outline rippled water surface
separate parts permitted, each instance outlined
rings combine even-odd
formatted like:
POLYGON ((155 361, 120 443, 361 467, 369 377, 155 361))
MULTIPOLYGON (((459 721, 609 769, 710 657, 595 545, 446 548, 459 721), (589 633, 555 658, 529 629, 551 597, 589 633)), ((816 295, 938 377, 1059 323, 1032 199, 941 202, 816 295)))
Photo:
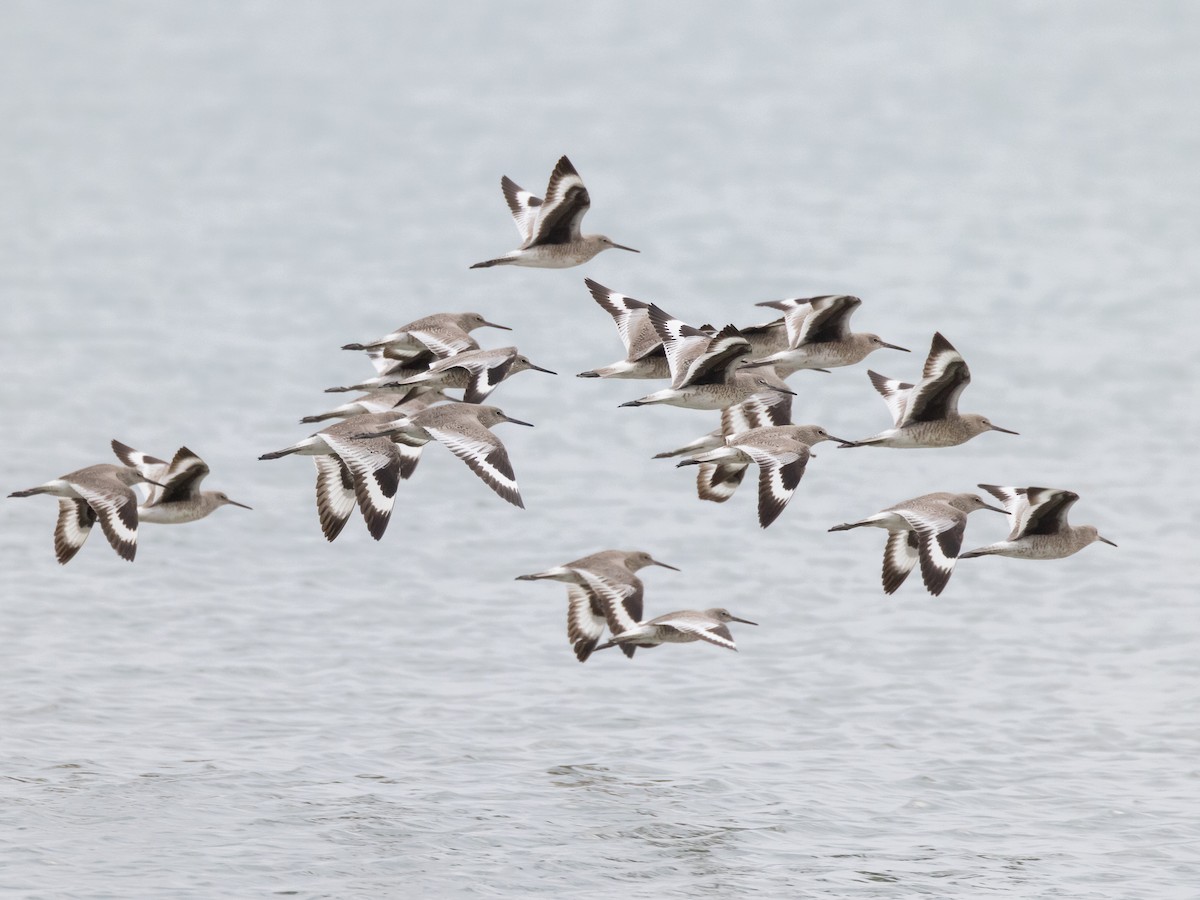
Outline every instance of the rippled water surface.
MULTIPOLYGON (((54 563, 51 499, 0 502, 1 894, 16 897, 1195 897, 1200 891, 1200 626, 1196 612, 1196 371, 1200 170, 1200 14, 1189 4, 589 4, 430 5, 265 3, 153 4, 13 3, 0 12, 0 360, 4 494, 102 460, 113 437, 161 456, 186 443, 213 466, 209 485, 249 504, 183 528, 144 526, 133 566, 94 536, 67 567, 54 563), (695 322, 762 322, 758 301, 847 290, 865 299, 853 323, 915 352, 882 351, 855 368, 795 375, 797 418, 858 438, 888 423, 864 370, 912 380, 937 329, 963 352, 975 376, 961 404, 1017 431, 938 451, 818 449, 793 502, 769 531, 756 527, 752 484, 722 506, 697 501, 690 472, 650 457, 712 429, 713 414, 666 408, 618 409, 653 385, 571 377, 622 356, 615 329, 582 286, 585 275, 695 322), (491 347, 510 340, 557 376, 523 373, 496 391, 494 402, 537 427, 501 426, 528 509, 504 505, 443 448, 431 445, 378 544, 355 517, 334 545, 320 537, 308 461, 256 459, 309 433, 296 420, 333 404, 322 388, 370 373, 360 356, 337 349, 434 311, 472 309, 514 330, 477 333, 491 347), (826 529, 930 490, 970 490, 977 482, 1068 487, 1082 495, 1071 516, 1114 540, 1058 562, 964 560, 940 599, 911 582, 890 599, 878 587, 882 533, 826 529), (606 547, 643 548, 683 571, 647 570, 647 612, 722 605, 761 625, 733 627, 740 653, 694 644, 576 662, 565 639, 563 586, 512 579, 606 547), (497 183, 502 173, 539 192, 559 154, 570 153, 594 199, 585 224, 643 252, 609 252, 574 270, 467 269, 517 245, 497 183)), ((982 511, 968 525, 969 547, 1003 538, 1005 521, 982 511)))

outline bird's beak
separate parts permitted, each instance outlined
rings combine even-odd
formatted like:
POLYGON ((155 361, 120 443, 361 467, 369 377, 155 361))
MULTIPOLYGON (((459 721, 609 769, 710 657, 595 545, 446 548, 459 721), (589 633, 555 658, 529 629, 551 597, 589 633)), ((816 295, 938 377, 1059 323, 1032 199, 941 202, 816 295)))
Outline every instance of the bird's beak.
POLYGON ((829 435, 829 440, 833 441, 838 442, 839 446, 855 446, 855 442, 829 435))
POLYGON ((534 427, 532 424, 524 421, 515 419, 501 413, 504 421, 514 424, 530 427, 534 427))
POLYGON ((637 253, 640 253, 640 251, 633 248, 615 243, 612 243, 611 247, 637 253))
POLYGON ((530 368, 537 371, 549 374, 557 375, 558 373, 553 371, 536 365, 530 364, 530 368))
POLYGON ((982 508, 990 510, 999 512, 1003 514, 1007 515, 1007 510, 993 506, 988 504, 984 504, 982 508))
POLYGON ((252 507, 242 503, 227 498, 226 502, 228 505, 232 505, 249 510, 252 510, 252 507))
POLYGON ((796 396, 796 392, 789 389, 785 387, 776 387, 772 389, 779 393, 796 396))
POLYGON ((1019 433, 1015 431, 1003 428, 998 426, 992 425, 991 430, 997 431, 1001 432, 1015 435, 1019 435, 1019 433))
POLYGON ((881 342, 881 346, 885 348, 893 349, 904 352, 912 352, 907 348, 903 347, 884 342, 881 342))
POLYGON ((1100 541, 1115 547, 1119 546, 1113 542, 1103 537, 1098 535, 1097 538, 1100 541))
POLYGON ((654 564, 663 567, 676 571, 682 571, 679 569, 671 565, 655 560, 650 560, 654 564))
POLYGON ((484 321, 480 327, 490 327, 502 330, 506 330, 510 331, 513 329, 511 327, 505 326, 498 324, 484 321))
POLYGON ((737 622, 756 626, 759 624, 748 620, 736 617, 731 615, 731 620, 737 622))

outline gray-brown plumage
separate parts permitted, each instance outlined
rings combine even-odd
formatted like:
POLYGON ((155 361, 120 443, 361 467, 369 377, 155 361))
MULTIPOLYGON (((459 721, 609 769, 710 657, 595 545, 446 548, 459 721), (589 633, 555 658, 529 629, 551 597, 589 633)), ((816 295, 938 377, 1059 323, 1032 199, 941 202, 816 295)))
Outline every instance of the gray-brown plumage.
POLYGON ((131 486, 140 483, 156 484, 133 467, 99 464, 72 472, 39 486, 11 493, 9 497, 25 497, 47 493, 59 498, 59 512, 54 537, 56 558, 61 565, 67 563, 83 545, 94 523, 99 519, 103 531, 110 544, 120 557, 128 561, 134 561, 137 547, 138 499, 131 486))
POLYGON ((960 559, 994 555, 1025 559, 1060 559, 1071 555, 1097 541, 1116 546, 1113 542, 1101 536, 1093 525, 1071 526, 1067 520, 1068 511, 1080 497, 1073 491, 1041 487, 1016 487, 982 484, 978 485, 1002 501, 1010 517, 1011 531, 1006 540, 987 545, 960 555, 960 559))

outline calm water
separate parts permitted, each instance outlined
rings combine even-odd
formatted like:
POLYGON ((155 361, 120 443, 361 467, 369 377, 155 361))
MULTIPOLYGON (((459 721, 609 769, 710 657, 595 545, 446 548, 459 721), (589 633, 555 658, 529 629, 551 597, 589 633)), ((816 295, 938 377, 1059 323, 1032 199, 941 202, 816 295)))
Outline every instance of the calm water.
MULTIPOLYGON (((1200 626, 1196 613, 1196 389, 1200 155, 1200 13, 1187 4, 828 5, 596 4, 565 17, 560 3, 477 7, 262 2, 256 4, 26 3, 0 12, 0 264, 4 494, 107 458, 112 437, 163 456, 185 443, 211 462, 210 486, 250 504, 182 529, 144 527, 136 564, 122 563, 97 534, 66 568, 52 559, 53 502, 45 498, 0 502, 1 894, 14 897, 924 897, 1187 898, 1200 896, 1200 626), (915 352, 879 352, 869 367, 911 380, 936 329, 963 351, 975 375, 961 405, 1013 430, 946 451, 818 450, 794 501, 769 531, 757 529, 750 485, 723 507, 696 500, 690 473, 649 457, 713 428, 711 413, 617 407, 652 386, 571 377, 622 356, 615 330, 582 286, 585 275, 697 322, 761 322, 758 300, 847 290, 865 298, 854 324, 915 352), (433 311, 472 309, 513 327, 512 342, 559 377, 527 372, 496 391, 495 402, 536 428, 502 427, 528 509, 507 507, 439 446, 430 447, 378 545, 355 518, 333 546, 320 538, 307 460, 256 461, 309 432, 295 420, 333 404, 322 388, 370 373, 360 356, 337 349, 433 311), (1058 563, 967 560, 938 600, 912 582, 889 600, 878 588, 882 533, 825 529, 929 490, 967 490, 979 482, 1068 486, 1083 496, 1071 516, 1115 540, 1058 563), (565 638, 562 585, 514 583, 513 577, 608 547, 640 547, 683 570, 646 572, 648 612, 721 604, 762 625, 734 627, 741 653, 694 645, 575 662, 565 638), (517 245, 497 184, 501 173, 538 192, 560 153, 575 161, 594 197, 587 225, 644 252, 610 252, 575 270, 467 269, 517 245)), ((797 418, 855 438, 883 429, 888 415, 860 367, 797 377, 797 418)), ((1001 517, 980 512, 967 529, 969 547, 1003 537, 1001 517)))

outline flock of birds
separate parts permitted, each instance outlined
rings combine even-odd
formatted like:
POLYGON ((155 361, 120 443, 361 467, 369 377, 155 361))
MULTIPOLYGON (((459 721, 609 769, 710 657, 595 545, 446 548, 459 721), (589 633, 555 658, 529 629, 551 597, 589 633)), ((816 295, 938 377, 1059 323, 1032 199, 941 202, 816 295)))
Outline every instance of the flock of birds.
MULTIPOLYGON (((873 334, 851 332, 849 320, 863 301, 846 294, 759 303, 783 314, 770 322, 742 328, 691 325, 659 308, 584 279, 593 299, 613 318, 627 355, 612 364, 578 374, 585 378, 669 379, 669 386, 623 404, 630 407, 658 404, 720 412, 719 425, 704 436, 655 458, 681 457, 678 466, 697 466, 696 489, 700 499, 723 503, 733 495, 752 463, 759 468, 758 521, 764 529, 778 518, 796 491, 816 443, 833 440, 840 447, 928 448, 957 446, 988 430, 1016 434, 979 414, 958 412, 958 400, 972 377, 963 357, 943 335, 935 332, 920 378, 910 383, 867 372, 890 412, 893 426, 858 441, 834 437, 819 425, 792 423, 792 392, 785 379, 802 370, 824 371, 856 364, 880 348, 910 352, 873 334)), ((491 429, 501 423, 529 425, 484 402, 503 381, 524 371, 556 374, 530 361, 513 346, 483 349, 471 335, 479 328, 512 330, 473 312, 431 314, 366 343, 347 344, 342 349, 365 352, 376 374, 355 384, 327 389, 361 395, 301 423, 336 421, 298 442, 260 457, 311 456, 315 464, 318 518, 324 537, 333 542, 357 508, 376 541, 386 532, 400 482, 413 476, 425 445, 438 442, 463 461, 495 493, 514 506, 524 507, 507 449, 491 429)), ((957 559, 994 555, 1031 559, 1061 559, 1096 541, 1112 544, 1091 526, 1071 526, 1066 515, 1079 496, 1070 490, 980 484, 1004 506, 996 507, 974 493, 937 492, 906 500, 858 521, 833 526, 831 532, 870 526, 888 531, 882 567, 883 590, 893 594, 918 564, 925 587, 935 597, 945 589, 957 559), (982 508, 1008 514, 1011 529, 1007 539, 961 553, 967 515, 982 508)), ((135 559, 138 522, 173 524, 197 521, 225 504, 248 508, 223 493, 199 489, 210 468, 195 453, 181 447, 169 463, 113 440, 112 447, 121 464, 97 464, 8 496, 47 494, 60 498, 54 541, 57 560, 64 565, 79 551, 97 519, 114 550, 127 561, 135 559)), ((641 551, 606 550, 517 580, 554 580, 568 583, 568 637, 580 662, 596 650, 618 647, 631 658, 638 647, 700 640, 737 650, 727 623, 757 624, 718 608, 643 618, 643 584, 636 572, 652 565, 675 569, 641 551)), ((470 268, 504 265, 558 268, 580 265, 608 248, 639 252, 601 235, 581 234, 580 223, 591 202, 585 185, 565 155, 553 170, 543 198, 524 190, 505 175, 500 185, 522 240, 520 248, 470 268)))

